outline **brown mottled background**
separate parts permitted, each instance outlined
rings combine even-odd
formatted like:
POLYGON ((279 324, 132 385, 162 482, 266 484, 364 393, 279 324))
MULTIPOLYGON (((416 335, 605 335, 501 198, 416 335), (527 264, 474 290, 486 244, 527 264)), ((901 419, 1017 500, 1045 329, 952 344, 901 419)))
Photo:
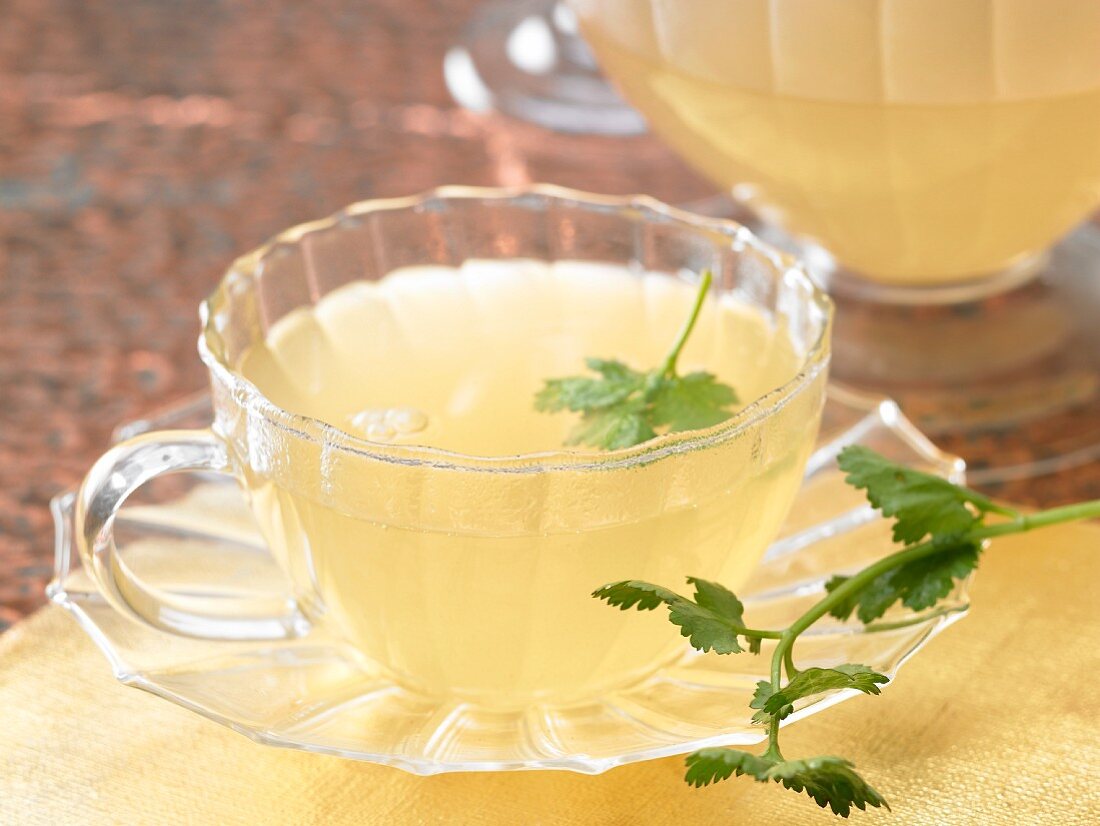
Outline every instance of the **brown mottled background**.
MULTIPOLYGON (((105 446, 111 427, 204 386, 204 374, 194 353, 196 306, 231 258, 288 225, 325 214, 359 198, 407 193, 444 183, 511 184, 540 180, 608 192, 648 191, 666 200, 704 196, 710 190, 652 139, 568 138, 502 118, 470 115, 453 107, 439 71, 444 50, 477 4, 472 0, 269 0, 0 0, 0 630, 41 603, 53 560, 49 497, 75 483, 105 446)), ((1054 501, 1096 490, 1100 469, 1083 469, 1064 477, 998 491, 1019 501, 1054 501)))

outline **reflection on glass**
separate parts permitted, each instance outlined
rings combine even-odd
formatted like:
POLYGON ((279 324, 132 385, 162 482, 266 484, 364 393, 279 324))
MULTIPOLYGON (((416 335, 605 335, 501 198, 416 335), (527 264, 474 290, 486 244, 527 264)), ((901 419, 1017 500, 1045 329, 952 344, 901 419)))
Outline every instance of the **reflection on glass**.
POLYGON ((605 81, 585 43, 578 36, 576 19, 570 8, 555 0, 496 0, 482 5, 444 61, 444 75, 451 94, 460 104, 475 111, 497 110, 560 132, 620 135, 638 134, 646 130, 642 117, 624 102, 605 81))

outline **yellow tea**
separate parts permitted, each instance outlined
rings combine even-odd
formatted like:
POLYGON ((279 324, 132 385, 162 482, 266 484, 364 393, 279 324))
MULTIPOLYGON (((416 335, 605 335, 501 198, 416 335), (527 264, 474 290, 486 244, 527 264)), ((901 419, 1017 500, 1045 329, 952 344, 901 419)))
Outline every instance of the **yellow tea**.
MULTIPOLYGON (((519 260, 397 270, 378 282, 352 282, 277 321, 238 367, 276 406, 314 418, 389 450, 384 460, 335 451, 264 458, 270 468, 242 468, 256 517, 302 600, 370 658, 425 691, 457 694, 501 707, 542 699, 577 697, 646 673, 683 647, 663 631, 664 617, 624 617, 588 597, 594 587, 623 577, 673 583, 690 574, 719 580, 734 588, 743 583, 781 523, 796 490, 816 432, 822 392, 816 383, 762 425, 707 446, 661 436, 627 462, 594 450, 560 451, 576 416, 535 412, 533 398, 546 378, 583 373, 585 356, 617 357, 642 370, 659 364, 693 304, 695 288, 677 278, 607 265, 519 260), (419 450, 417 462, 404 461, 403 447, 419 450), (663 442, 680 445, 660 455, 663 442)), ((735 388, 745 405, 792 380, 804 361, 781 322, 726 293, 708 298, 680 362, 684 369, 705 369, 735 388)))
POLYGON ((1100 3, 1090 0, 659 0, 571 0, 602 65, 665 141, 712 179, 789 230, 815 238, 845 265, 876 281, 905 284, 946 282, 992 274, 1047 246, 1086 218, 1100 201, 1100 3))

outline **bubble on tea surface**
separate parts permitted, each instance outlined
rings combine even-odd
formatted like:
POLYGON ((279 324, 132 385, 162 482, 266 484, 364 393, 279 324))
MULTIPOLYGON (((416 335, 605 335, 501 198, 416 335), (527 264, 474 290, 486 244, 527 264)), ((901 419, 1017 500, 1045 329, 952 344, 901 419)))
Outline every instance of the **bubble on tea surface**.
POLYGON ((385 413, 384 422, 399 433, 405 434, 418 432, 424 430, 428 423, 428 418, 422 411, 411 407, 389 408, 385 413))
POLYGON ((368 427, 366 433, 368 439, 375 442, 391 441, 396 434, 395 430, 384 423, 372 422, 368 427))
POLYGON ((352 426, 372 441, 381 442, 393 441, 397 436, 419 432, 427 427, 429 417, 420 410, 410 407, 397 407, 393 408, 368 408, 360 411, 349 417, 352 426))

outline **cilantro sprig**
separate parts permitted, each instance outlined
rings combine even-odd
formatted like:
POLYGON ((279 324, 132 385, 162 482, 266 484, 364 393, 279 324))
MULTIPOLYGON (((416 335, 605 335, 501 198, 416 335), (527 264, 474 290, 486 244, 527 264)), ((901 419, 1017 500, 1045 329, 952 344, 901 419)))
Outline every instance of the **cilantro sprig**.
MULTIPOLYGON (((818 805, 846 818, 853 808, 889 807, 885 799, 856 772, 852 763, 835 755, 787 760, 779 747, 780 725, 799 705, 827 691, 848 690, 876 696, 889 677, 861 664, 798 668, 793 653, 797 639, 826 615, 847 620, 854 614, 858 622, 878 628, 897 627, 925 621, 927 613, 977 567, 988 539, 1075 520, 1100 517, 1100 499, 1026 515, 948 480, 898 464, 863 446, 849 446, 839 453, 838 463, 849 484, 864 491, 870 504, 893 522, 893 538, 902 548, 853 574, 834 576, 824 584, 825 594, 789 627, 765 630, 745 624, 743 603, 723 585, 689 576, 695 595, 688 598, 668 588, 635 579, 606 584, 591 595, 621 610, 651 611, 664 606, 671 622, 696 650, 717 654, 760 653, 765 640, 774 641, 769 679, 760 681, 750 703, 754 722, 767 728, 767 749, 760 755, 731 748, 705 748, 687 756, 686 782, 700 787, 738 775, 808 794, 818 805), (898 603, 918 615, 887 623, 876 622, 898 603)), ((663 433, 708 427, 728 419, 738 401, 734 390, 704 371, 678 375, 676 362, 697 320, 711 284, 711 274, 704 271, 692 310, 663 364, 645 373, 616 360, 591 358, 585 363, 595 375, 549 379, 535 398, 535 408, 544 412, 570 411, 582 415, 567 442, 607 449, 630 447, 663 433)))
MULTIPOLYGON (((996 503, 970 489, 893 462, 866 447, 850 446, 841 451, 837 461, 849 484, 864 490, 870 503, 893 521, 893 536, 904 547, 850 576, 835 576, 825 584, 825 595, 785 629, 758 629, 745 624, 743 603, 723 585, 695 578, 687 580, 696 589, 693 599, 643 581, 631 580, 607 584, 592 595, 622 610, 652 610, 665 605, 671 621, 697 650, 719 654, 760 653, 764 639, 774 641, 769 680, 760 680, 750 705, 754 722, 767 728, 768 746, 761 755, 730 748, 705 748, 687 756, 686 783, 703 786, 735 776, 746 776, 763 783, 773 782, 811 797, 818 805, 846 818, 853 808, 889 807, 885 798, 857 773, 851 762, 831 755, 789 760, 781 752, 779 742, 780 723, 801 703, 825 692, 847 689, 877 696, 889 677, 861 664, 798 668, 793 653, 797 639, 822 618, 830 615, 846 620, 854 613, 860 623, 873 624, 898 602, 916 613, 931 609, 976 568, 988 539, 1076 520, 1100 517, 1100 500, 1026 514, 996 503)), ((919 615, 890 624, 894 627, 923 621, 927 615, 919 615)))
POLYGON ((535 398, 535 409, 548 413, 567 411, 581 414, 581 420, 570 433, 567 443, 612 450, 640 444, 660 434, 706 428, 729 419, 738 400, 736 392, 709 372, 699 371, 681 375, 677 372, 678 359, 697 321, 712 282, 711 272, 703 271, 692 309, 667 356, 659 366, 646 372, 635 370, 621 361, 598 358, 587 358, 586 365, 596 376, 580 375, 547 380, 535 398))

